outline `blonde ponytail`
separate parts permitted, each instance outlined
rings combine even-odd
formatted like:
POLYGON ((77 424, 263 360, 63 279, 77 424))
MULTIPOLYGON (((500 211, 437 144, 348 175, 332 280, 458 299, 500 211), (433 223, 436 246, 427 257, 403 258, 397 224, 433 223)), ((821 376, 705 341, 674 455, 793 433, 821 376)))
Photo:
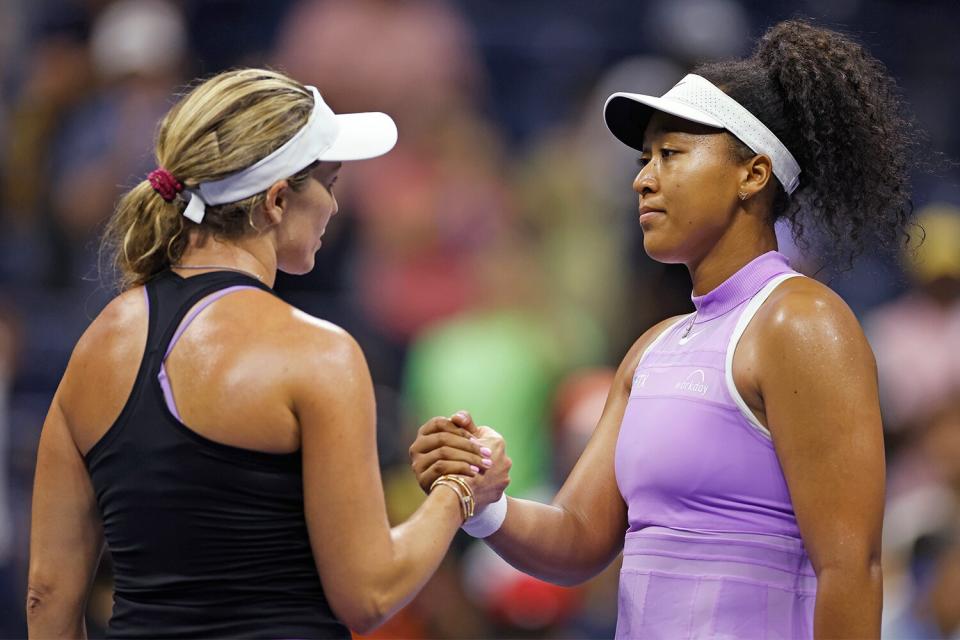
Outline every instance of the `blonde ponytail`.
MULTIPOLYGON (((159 125, 155 153, 158 167, 163 167, 189 190, 200 183, 216 180, 251 166, 277 149, 305 125, 313 106, 312 95, 303 85, 278 72, 260 69, 240 69, 219 74, 197 85, 168 112, 159 125)), ((168 202, 145 179, 122 196, 104 232, 101 243, 101 262, 111 262, 120 291, 141 285, 179 260, 188 246, 191 233, 231 240, 258 232, 252 216, 263 201, 262 193, 238 202, 207 207, 203 223, 198 225, 182 217, 186 202, 183 194, 168 202)), ((303 185, 311 166, 289 178, 295 190, 303 185)))
POLYGON ((188 242, 188 235, 185 230, 187 220, 182 216, 183 204, 176 199, 168 203, 156 192, 148 181, 144 180, 122 196, 105 230, 101 247, 101 256, 112 256, 112 266, 115 271, 120 290, 124 290, 144 284, 151 277, 179 261, 188 242))

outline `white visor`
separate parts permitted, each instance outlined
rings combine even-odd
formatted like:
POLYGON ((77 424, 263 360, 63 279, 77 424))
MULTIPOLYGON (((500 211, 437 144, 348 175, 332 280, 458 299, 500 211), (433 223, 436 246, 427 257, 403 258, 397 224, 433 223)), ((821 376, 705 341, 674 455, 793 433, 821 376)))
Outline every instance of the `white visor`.
POLYGON ((766 155, 771 159, 774 174, 788 194, 792 194, 799 184, 800 167, 792 154, 770 129, 745 108, 706 79, 696 74, 689 74, 661 97, 621 92, 609 96, 604 107, 604 119, 611 133, 625 144, 642 151, 644 131, 653 111, 660 111, 690 121, 708 126, 727 130, 757 154, 766 155))
POLYGON ((289 140, 273 152, 250 167, 218 180, 199 184, 197 188, 185 191, 190 199, 182 215, 199 224, 203 221, 206 205, 217 205, 240 201, 267 189, 276 181, 288 178, 316 161, 348 161, 372 158, 388 152, 397 142, 397 128, 391 117, 386 114, 377 112, 344 114, 336 114, 325 104, 315 86, 307 86, 314 98, 314 108, 306 124, 289 140))

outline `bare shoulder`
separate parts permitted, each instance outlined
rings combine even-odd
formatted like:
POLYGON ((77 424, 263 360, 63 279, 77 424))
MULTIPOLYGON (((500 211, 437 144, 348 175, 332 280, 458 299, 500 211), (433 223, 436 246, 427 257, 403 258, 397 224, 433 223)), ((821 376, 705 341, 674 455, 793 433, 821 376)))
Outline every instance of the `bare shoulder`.
POLYGON ((122 293, 109 302, 88 327, 78 341, 71 356, 62 386, 68 387, 73 383, 82 381, 85 386, 98 384, 98 382, 111 382, 116 375, 123 377, 124 369, 121 363, 133 361, 132 369, 135 376, 138 357, 131 358, 132 354, 140 355, 145 347, 147 331, 147 306, 142 286, 122 293))
POLYGON ((323 353, 333 353, 348 352, 359 347, 347 331, 333 323, 306 313, 269 292, 251 289, 234 293, 211 307, 210 318, 222 329, 234 328, 245 337, 245 341, 249 343, 251 335, 256 335, 258 341, 270 348, 282 350, 284 357, 303 357, 314 358, 323 353))
MULTIPOLYGON (((321 432, 340 437, 370 439, 375 432, 375 404, 372 379, 360 345, 346 330, 332 323, 312 316, 300 310, 291 307, 285 321, 284 341, 285 353, 290 354, 287 363, 291 409, 297 417, 305 443, 307 434, 321 432)), ((305 452, 312 448, 304 446, 305 452)))
POLYGON ((105 350, 110 350, 120 346, 125 346, 124 342, 131 339, 135 340, 139 338, 144 344, 147 328, 147 306, 142 286, 126 291, 113 298, 101 311, 82 335, 74 349, 73 358, 83 360, 93 358, 105 350))
POLYGON ((843 355, 868 358, 872 365, 873 356, 861 326, 855 315, 843 299, 827 286, 811 278, 797 277, 788 280, 778 286, 757 312, 756 323, 757 337, 772 356, 792 355, 808 359, 823 357, 830 358, 843 355))
POLYGON ((55 400, 67 421, 71 434, 81 450, 86 450, 100 437, 119 412, 134 384, 146 343, 148 329, 147 306, 142 287, 126 291, 110 301, 88 327, 76 344, 56 396, 55 400))
POLYGON ((353 336, 340 326, 304 312, 271 295, 269 300, 262 303, 269 336, 272 346, 280 348, 288 359, 295 378, 302 377, 313 386, 322 386, 325 382, 341 384, 358 375, 366 374, 367 367, 361 348, 353 336))

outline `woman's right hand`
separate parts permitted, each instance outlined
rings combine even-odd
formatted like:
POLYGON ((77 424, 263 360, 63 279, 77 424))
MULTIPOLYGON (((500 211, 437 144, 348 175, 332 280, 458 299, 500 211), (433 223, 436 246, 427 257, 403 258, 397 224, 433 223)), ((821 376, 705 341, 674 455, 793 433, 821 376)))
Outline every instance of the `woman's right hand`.
POLYGON ((487 426, 476 426, 468 412, 460 411, 450 418, 439 417, 431 419, 421 426, 416 439, 409 449, 412 468, 422 489, 427 493, 435 480, 442 475, 453 474, 464 476, 474 492, 474 498, 478 509, 499 499, 510 481, 509 474, 512 462, 506 454, 505 443, 499 433, 487 426))

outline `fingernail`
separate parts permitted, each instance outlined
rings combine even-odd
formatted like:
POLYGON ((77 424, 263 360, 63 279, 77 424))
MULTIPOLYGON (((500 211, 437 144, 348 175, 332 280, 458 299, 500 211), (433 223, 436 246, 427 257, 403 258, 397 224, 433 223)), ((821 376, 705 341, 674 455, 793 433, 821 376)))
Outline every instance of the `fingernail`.
POLYGON ((479 439, 478 439, 474 437, 470 437, 469 440, 470 442, 475 443, 479 443, 479 439))
POLYGON ((459 411, 453 415, 456 417, 460 417, 462 419, 466 419, 467 416, 465 412, 461 411, 459 411))
POLYGON ((470 469, 475 473, 479 473, 480 471, 481 470, 477 467, 473 465, 470 465, 470 469))
POLYGON ((488 468, 492 467, 493 463, 491 459, 487 458, 483 458, 481 462, 484 466, 488 468))
POLYGON ((480 454, 488 458, 492 456, 492 450, 485 446, 480 448, 480 454))

